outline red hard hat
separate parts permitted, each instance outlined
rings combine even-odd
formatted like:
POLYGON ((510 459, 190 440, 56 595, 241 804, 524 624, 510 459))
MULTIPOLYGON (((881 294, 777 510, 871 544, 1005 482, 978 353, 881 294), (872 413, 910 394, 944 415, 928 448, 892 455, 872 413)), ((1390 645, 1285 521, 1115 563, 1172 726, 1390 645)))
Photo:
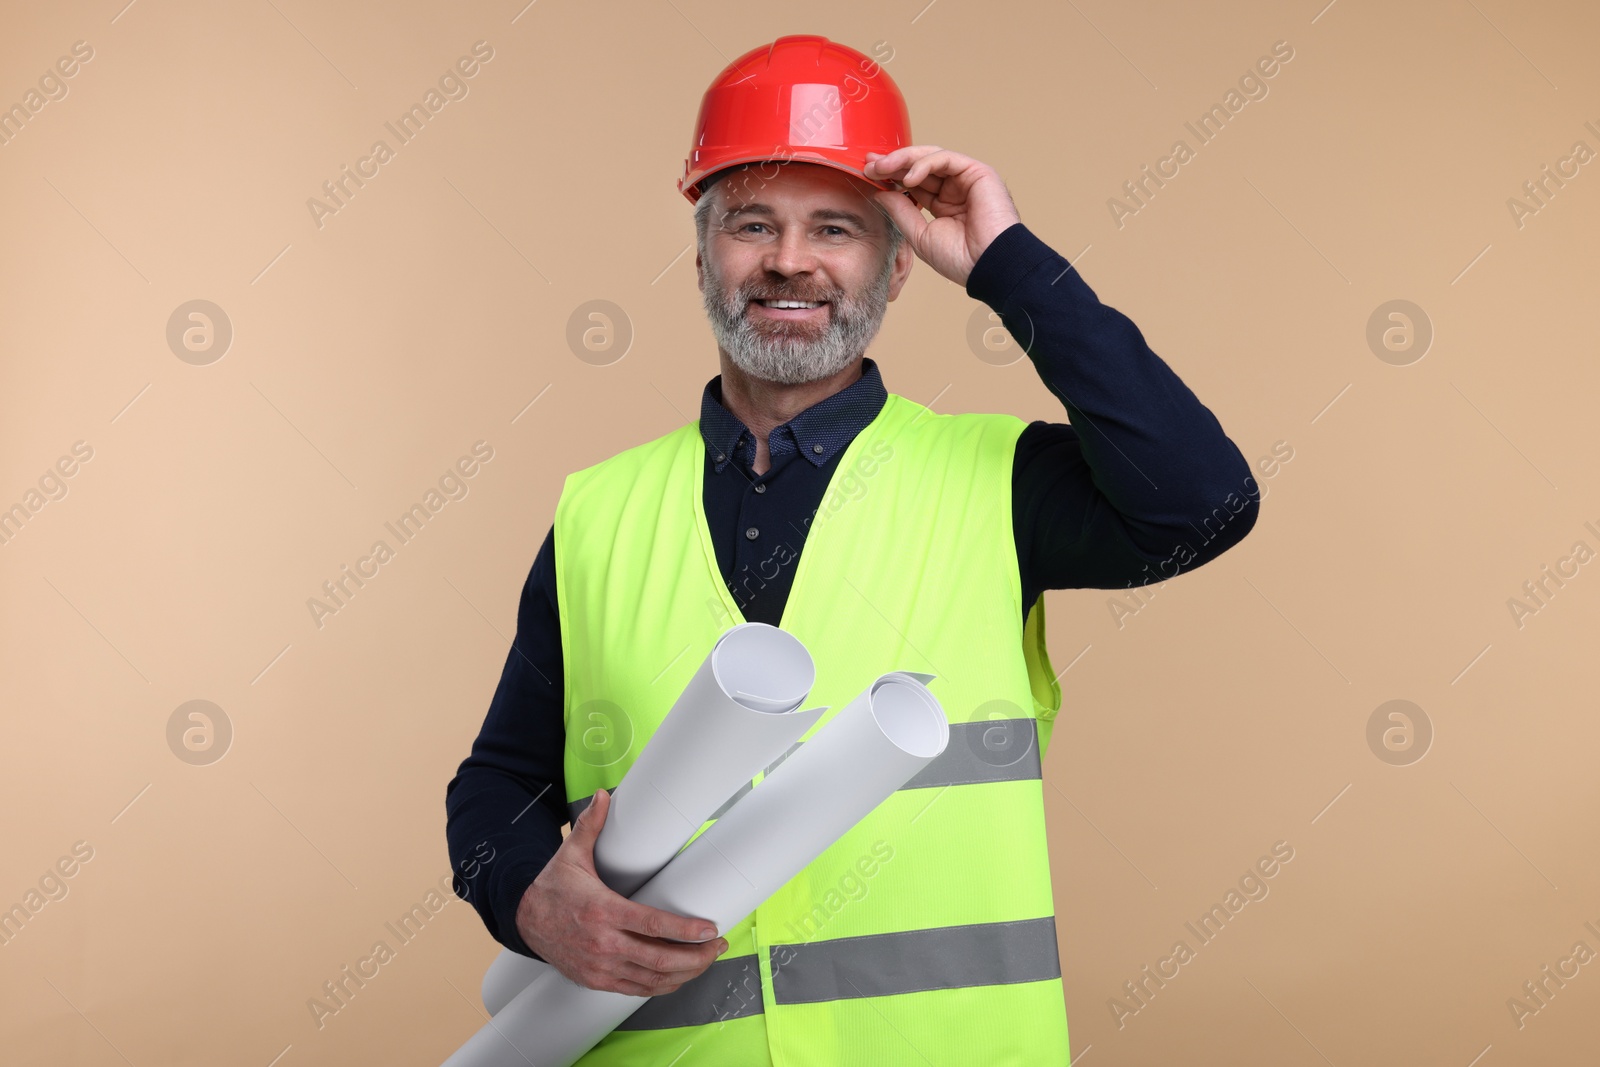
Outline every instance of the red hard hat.
POLYGON ((900 90, 876 61, 853 49, 820 36, 796 34, 746 52, 724 69, 703 96, 690 150, 678 188, 693 204, 700 196, 699 184, 711 174, 743 163, 774 160, 818 163, 848 172, 882 190, 898 189, 898 184, 865 178, 862 172, 869 151, 885 154, 911 143, 909 115, 900 90))

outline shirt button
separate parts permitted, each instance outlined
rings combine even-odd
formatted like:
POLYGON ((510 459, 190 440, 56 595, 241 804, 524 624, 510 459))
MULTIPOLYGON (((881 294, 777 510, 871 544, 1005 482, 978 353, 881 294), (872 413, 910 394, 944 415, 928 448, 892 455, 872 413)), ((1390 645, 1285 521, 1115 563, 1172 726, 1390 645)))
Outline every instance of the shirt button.
POLYGON ((768 487, 764 484, 757 484, 753 487, 755 492, 760 493, 764 493, 768 487))
POLYGON ((722 463, 725 459, 725 454, 718 454, 715 458, 717 463, 722 463))
POLYGON ((753 540, 758 537, 759 531, 757 527, 750 527, 744 532, 747 539, 753 540))
POLYGON ((814 454, 821 454, 824 450, 822 444, 815 444, 811 447, 814 454))

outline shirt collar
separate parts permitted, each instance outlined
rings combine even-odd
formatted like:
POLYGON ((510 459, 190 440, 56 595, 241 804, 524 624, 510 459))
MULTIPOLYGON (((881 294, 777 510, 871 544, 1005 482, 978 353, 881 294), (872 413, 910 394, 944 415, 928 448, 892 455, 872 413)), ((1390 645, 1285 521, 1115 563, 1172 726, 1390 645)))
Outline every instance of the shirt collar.
MULTIPOLYGON (((863 356, 861 377, 845 388, 821 400, 771 431, 767 442, 774 461, 797 452, 817 467, 824 465, 851 442, 863 428, 875 419, 888 397, 876 361, 863 356)), ((699 427, 716 473, 721 473, 729 461, 737 458, 745 469, 753 466, 755 442, 747 427, 721 401, 721 374, 708 381, 703 391, 699 427)))

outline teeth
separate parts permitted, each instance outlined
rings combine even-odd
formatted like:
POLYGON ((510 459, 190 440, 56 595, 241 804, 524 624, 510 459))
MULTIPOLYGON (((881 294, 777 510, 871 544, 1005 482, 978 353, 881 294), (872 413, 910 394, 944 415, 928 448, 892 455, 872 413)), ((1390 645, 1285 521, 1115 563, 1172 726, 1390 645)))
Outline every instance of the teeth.
POLYGON ((822 302, 818 301, 772 300, 761 300, 762 305, 772 308, 812 308, 820 306, 822 302))

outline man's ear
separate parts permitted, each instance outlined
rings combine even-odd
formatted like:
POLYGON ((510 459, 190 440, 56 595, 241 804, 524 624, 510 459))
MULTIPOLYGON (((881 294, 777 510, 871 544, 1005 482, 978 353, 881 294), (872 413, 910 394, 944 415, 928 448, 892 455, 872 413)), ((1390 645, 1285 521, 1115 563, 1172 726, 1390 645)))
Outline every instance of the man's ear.
POLYGON ((697 252, 695 264, 697 275, 697 287, 702 293, 704 290, 704 267, 701 255, 697 252))
POLYGON ((906 282, 916 257, 909 240, 902 240, 901 244, 896 253, 895 264, 891 270, 890 281, 887 299, 891 301, 895 300, 906 282))

